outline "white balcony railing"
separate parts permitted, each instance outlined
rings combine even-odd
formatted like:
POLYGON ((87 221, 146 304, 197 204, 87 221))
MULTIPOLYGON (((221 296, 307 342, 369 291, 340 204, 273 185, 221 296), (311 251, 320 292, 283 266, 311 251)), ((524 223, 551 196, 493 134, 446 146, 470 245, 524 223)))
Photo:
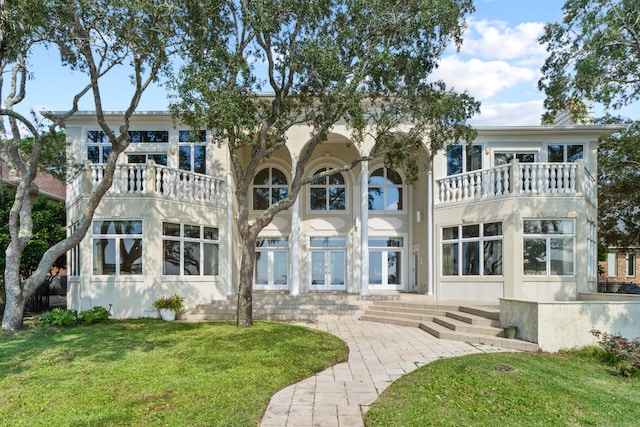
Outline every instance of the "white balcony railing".
POLYGON ((443 204, 464 201, 510 196, 544 195, 559 194, 569 195, 582 194, 595 202, 596 192, 596 181, 584 166, 584 162, 572 163, 520 163, 515 161, 511 164, 449 176, 436 181, 436 204, 443 204))
MULTIPOLYGON (((224 180, 206 175, 170 168, 156 164, 152 161, 146 164, 118 164, 114 173, 113 182, 107 194, 138 195, 155 195, 178 200, 192 202, 202 202, 222 206, 226 205, 226 198, 223 192, 224 180)), ((73 194, 69 194, 68 198, 72 200, 87 192, 93 191, 104 178, 105 165, 88 163, 85 167, 86 173, 79 172, 68 185, 73 194)))

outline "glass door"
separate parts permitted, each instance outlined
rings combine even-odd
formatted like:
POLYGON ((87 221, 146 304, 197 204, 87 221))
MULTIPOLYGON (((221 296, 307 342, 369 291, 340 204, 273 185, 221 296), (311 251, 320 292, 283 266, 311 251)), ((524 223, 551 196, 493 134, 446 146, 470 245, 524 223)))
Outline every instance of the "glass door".
POLYGON ((311 237, 311 277, 310 290, 315 291, 346 291, 346 239, 342 238, 337 238, 311 237))

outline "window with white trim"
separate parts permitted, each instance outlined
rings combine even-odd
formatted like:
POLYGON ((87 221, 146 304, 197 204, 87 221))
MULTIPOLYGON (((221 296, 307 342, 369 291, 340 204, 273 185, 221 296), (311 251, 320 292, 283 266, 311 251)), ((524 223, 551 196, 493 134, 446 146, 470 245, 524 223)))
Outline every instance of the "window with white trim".
POLYGON ((162 228, 163 240, 163 275, 206 276, 219 274, 219 228, 213 227, 167 222, 163 222, 162 228))
POLYGON ((403 209, 403 184, 401 176, 394 170, 383 167, 374 171, 369 175, 368 182, 368 204, 369 210, 398 211, 403 209))
POLYGON ((524 237, 523 254, 523 266, 525 275, 562 276, 575 276, 575 225, 574 220, 552 219, 524 219, 523 224, 524 237))
POLYGON ((497 166, 509 164, 516 158, 520 163, 534 163, 536 158, 536 152, 531 152, 495 151, 494 154, 494 165, 497 166))
POLYGON ((452 145, 447 150, 447 175, 453 175, 476 170, 482 169, 482 145, 452 145))
POLYGON ((254 179, 253 192, 253 210, 263 210, 276 203, 286 198, 288 194, 288 182, 284 173, 278 169, 273 167, 269 167, 261 170, 254 179))
POLYGON ((547 146, 548 162, 572 163, 584 158, 584 144, 551 144, 547 146))
POLYGON ((616 277, 617 275, 617 253, 613 252, 611 252, 607 254, 607 266, 608 264, 607 272, 609 277, 616 277))
POLYGON ((94 130, 87 131, 87 159, 91 162, 97 164, 102 164, 106 162, 112 148, 111 143, 106 134, 102 131, 94 130))
POLYGON ((150 130, 132 130, 128 131, 131 142, 135 144, 140 143, 168 143, 169 139, 169 132, 165 130, 156 131, 150 130))
POLYGON ((185 130, 179 130, 179 169, 202 174, 206 174, 206 159, 207 155, 206 144, 206 131, 202 130, 195 131, 185 130))
MULTIPOLYGON (((310 183, 310 202, 309 209, 315 211, 344 211, 346 208, 346 191, 345 180, 341 172, 315 180, 310 183)), ((321 168, 314 173, 315 176, 326 171, 330 168, 321 168)))
POLYGON ((92 229, 93 269, 93 275, 143 275, 142 251, 143 247, 142 220, 94 220, 92 229))
POLYGON ((403 280, 402 273, 402 263, 404 248, 404 241, 402 237, 369 237, 368 241, 369 253, 369 282, 372 286, 379 285, 401 285, 403 280))
POLYGON ((442 276, 491 276, 503 274, 503 237, 502 222, 492 222, 448 227, 442 228, 442 276))
POLYGON ((257 287, 280 286, 286 287, 288 283, 288 269, 289 265, 288 252, 289 245, 287 238, 266 237, 264 238, 258 238, 256 242, 256 255, 254 279, 254 283, 257 287))

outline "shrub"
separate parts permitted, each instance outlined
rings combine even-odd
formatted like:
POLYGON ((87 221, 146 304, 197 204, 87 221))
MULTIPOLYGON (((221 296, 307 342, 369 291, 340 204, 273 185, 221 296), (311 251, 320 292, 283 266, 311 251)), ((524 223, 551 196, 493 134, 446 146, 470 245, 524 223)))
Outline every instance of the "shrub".
POLYGON ((184 298, 174 294, 173 296, 167 297, 163 297, 153 302, 153 306, 157 309, 170 309, 178 313, 181 311, 184 298))
POLYGON ((88 324, 92 324, 104 322, 108 321, 110 316, 112 315, 107 309, 101 306, 96 306, 89 310, 84 310, 79 313, 81 318, 84 323, 88 324))
POLYGON ((598 345, 606 352, 608 362, 617 368, 619 374, 629 377, 640 374, 640 338, 628 339, 623 337, 619 334, 613 334, 605 333, 592 328, 591 333, 598 338, 598 345))
POLYGON ((60 308, 54 308, 52 311, 46 312, 40 315, 37 322, 39 326, 46 327, 59 327, 70 326, 76 324, 78 320, 77 314, 73 311, 67 310, 60 308))

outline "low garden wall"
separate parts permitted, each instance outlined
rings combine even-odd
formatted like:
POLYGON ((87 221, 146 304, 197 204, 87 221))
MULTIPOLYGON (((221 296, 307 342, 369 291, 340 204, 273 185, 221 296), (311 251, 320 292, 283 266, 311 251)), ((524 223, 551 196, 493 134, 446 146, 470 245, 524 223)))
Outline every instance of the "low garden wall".
POLYGON ((563 349, 575 348, 596 344, 597 340, 591 333, 592 328, 603 332, 618 333, 627 338, 634 338, 640 336, 640 295, 604 294, 600 293, 594 294, 579 294, 580 301, 530 301, 504 298, 500 299, 500 320, 503 326, 512 325, 517 327, 517 338, 537 343, 543 351, 553 352, 563 349))

